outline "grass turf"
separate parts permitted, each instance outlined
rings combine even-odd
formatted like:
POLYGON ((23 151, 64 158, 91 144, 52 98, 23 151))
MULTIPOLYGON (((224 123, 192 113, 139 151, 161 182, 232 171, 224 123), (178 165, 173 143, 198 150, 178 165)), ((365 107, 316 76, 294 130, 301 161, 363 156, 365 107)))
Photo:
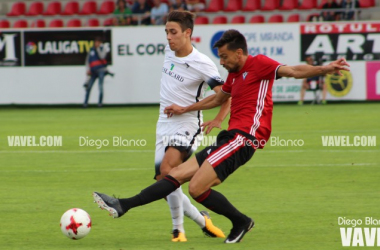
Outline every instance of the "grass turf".
MULTIPOLYGON (((92 202, 91 192, 100 191, 122 197, 132 196, 153 182, 155 126, 159 107, 133 107, 76 109, 72 108, 6 108, 1 110, 0 155, 0 244, 2 249, 216 249, 343 249, 339 232, 338 217, 364 220, 366 216, 380 220, 379 202, 380 150, 380 117, 378 113, 380 103, 363 104, 335 104, 324 106, 275 105, 273 120, 272 137, 288 140, 304 140, 304 146, 281 146, 267 145, 265 149, 257 151, 251 161, 235 173, 216 189, 220 191, 243 212, 255 219, 256 225, 238 246, 223 244, 221 239, 204 238, 196 224, 186 218, 185 223, 187 243, 170 243, 171 220, 167 204, 163 200, 131 210, 124 217, 114 220, 92 202), (91 215, 93 222, 92 232, 85 238, 78 241, 69 240, 60 232, 59 221, 62 214, 71 207, 81 207, 91 215), (60 135, 63 139, 62 147, 9 147, 7 137, 13 135, 60 135), (349 135, 351 139, 355 136, 377 136, 377 145, 373 147, 323 147, 321 138, 325 135, 349 135), (146 139, 146 147, 129 146, 125 147, 109 146, 98 149, 93 146, 79 146, 79 136, 112 141, 114 136, 129 140, 146 139)), ((211 212, 214 223, 219 226, 228 234, 231 226, 227 219, 211 212)), ((205 120, 214 116, 215 111, 205 111, 205 120)), ((193 202, 200 210, 205 208, 193 202)), ((211 135, 216 135, 218 131, 213 131, 211 135)), ((187 184, 184 189, 187 194, 187 184)))

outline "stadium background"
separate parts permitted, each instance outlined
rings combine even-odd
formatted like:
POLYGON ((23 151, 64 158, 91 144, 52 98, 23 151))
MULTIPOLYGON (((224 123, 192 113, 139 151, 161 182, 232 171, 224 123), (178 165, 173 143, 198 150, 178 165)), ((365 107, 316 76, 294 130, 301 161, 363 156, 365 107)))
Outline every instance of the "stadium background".
MULTIPOLYGON (((361 219, 372 217, 380 220, 378 192, 378 183, 380 160, 379 137, 380 62, 379 57, 380 1, 360 1, 364 5, 359 19, 351 22, 306 22, 310 17, 320 13, 321 1, 300 1, 298 8, 291 7, 287 10, 278 5, 270 6, 271 1, 261 1, 260 9, 247 11, 211 11, 198 14, 198 23, 208 19, 209 24, 196 24, 192 43, 216 62, 223 77, 227 74, 220 66, 211 45, 224 29, 236 28, 246 35, 251 54, 264 53, 282 63, 291 65, 302 63, 305 53, 315 53, 315 47, 323 50, 327 60, 344 54, 351 65, 351 74, 340 81, 332 81, 327 105, 294 105, 298 101, 301 80, 285 79, 275 82, 273 92, 275 103, 272 137, 287 140, 304 140, 303 147, 270 145, 258 152, 248 164, 218 188, 242 210, 254 218, 258 226, 237 246, 224 246, 221 241, 204 238, 194 223, 186 220, 188 243, 179 245, 170 243, 170 216, 165 202, 161 201, 134 210, 119 220, 112 220, 92 203, 91 191, 100 191, 121 196, 133 195, 151 182, 154 154, 155 123, 157 119, 160 75, 163 58, 162 50, 166 43, 163 26, 109 27, 112 10, 102 7, 105 0, 97 0, 97 14, 80 15, 73 13, 69 15, 25 15, 13 12, 16 1, 0 1, 0 154, 0 245, 2 249, 216 249, 350 249, 342 246, 340 228, 351 228, 346 225, 338 225, 338 218, 361 219), (103 35, 110 50, 109 69, 116 73, 115 78, 106 78, 104 108, 80 109, 84 96, 83 83, 85 79, 84 59, 94 35, 103 35), (77 242, 69 240, 62 235, 59 228, 59 218, 68 208, 81 207, 92 215, 93 228, 89 236, 77 242), (37 138, 43 135, 62 136, 63 145, 58 147, 10 147, 8 136, 33 136, 37 138), (321 136, 375 136, 378 144, 369 147, 323 146, 321 136), (130 140, 144 139, 148 144, 143 148, 135 146, 121 147, 109 146, 98 149, 93 146, 79 146, 79 137, 97 140, 112 140, 114 136, 130 140), (34 28, 43 21, 47 27, 61 24, 56 19, 62 20, 63 27, 34 28), (234 23, 234 16, 245 16, 245 24, 234 23), (227 24, 215 24, 224 19, 217 16, 226 16, 227 24), (262 16, 265 21, 257 24, 255 16, 262 16), (78 19, 82 27, 69 27, 80 24, 72 19, 78 19), (310 3, 316 7, 303 8, 310 3), (153 104, 142 107, 134 104, 153 104)), ((215 223, 228 233, 230 223, 216 214, 211 214, 215 223)), ((94 86, 90 102, 95 104, 98 92, 94 86)), ((210 119, 216 114, 215 110, 205 112, 205 120, 210 119)), ((28 13, 34 1, 27 0, 24 12, 28 13)), ((43 14, 53 1, 43 0, 43 14)), ((88 1, 77 0, 80 12, 88 1)), ((60 1, 63 12, 70 1, 60 1)), ((235 1, 225 0, 223 9, 235 1)), ((219 1, 206 1, 207 8, 219 1)), ((250 1, 246 0, 239 8, 244 9, 250 1)), ((311 100, 314 96, 308 91, 306 99, 311 100)), ((379 225, 368 225, 370 229, 379 225)))
MULTIPOLYGON (((106 78, 104 104, 150 104, 159 102, 159 80, 161 72, 158 66, 163 61, 163 51, 166 41, 162 26, 149 26, 113 27, 107 26, 89 27, 89 20, 96 18, 100 24, 107 24, 107 20, 112 19, 112 14, 82 14, 88 1, 61 1, 62 13, 54 16, 44 15, 54 1, 24 1, 24 16, 17 12, 18 1, 2 1, 3 21, 9 22, 11 28, 3 28, 1 32, 0 67, 2 93, 0 100, 0 104, 80 104, 83 100, 83 91, 82 84, 85 79, 84 59, 95 35, 103 36, 110 51, 109 58, 110 70, 116 73, 115 78, 106 78), (42 15, 31 14, 35 3, 43 3, 42 15), (50 22, 57 19, 62 20, 66 27, 58 28, 51 27, 50 22), (35 22, 40 19, 49 24, 49 28, 35 28, 35 22), (80 20, 81 27, 72 27, 75 19, 80 20), (73 10, 69 8, 72 3, 78 3, 77 9, 73 10), (20 21, 25 21, 28 28, 21 28, 20 21)), ((303 63, 305 55, 323 54, 326 61, 335 59, 339 56, 347 57, 352 66, 352 72, 341 79, 326 80, 329 87, 328 100, 380 100, 379 74, 379 39, 380 22, 375 21, 379 15, 379 6, 373 1, 360 1, 363 7, 356 16, 362 19, 354 22, 323 22, 319 23, 285 22, 291 16, 297 15, 300 21, 305 21, 322 11, 317 9, 302 9, 304 4, 314 2, 320 7, 323 1, 304 1, 298 6, 289 6, 294 0, 284 1, 282 6, 278 5, 281 1, 262 1, 262 10, 248 11, 241 11, 252 0, 243 3, 236 0, 226 1, 223 6, 215 5, 221 1, 215 0, 209 2, 207 12, 198 13, 198 20, 208 19, 212 23, 196 26, 193 36, 193 44, 201 51, 210 57, 218 65, 222 76, 226 77, 226 72, 219 64, 216 51, 212 49, 212 45, 225 29, 235 28, 244 33, 247 38, 250 54, 265 54, 282 63, 290 65, 303 63), (263 16, 266 23, 252 23, 251 17, 263 16), (226 17, 225 24, 214 24, 212 20, 219 20, 221 16, 226 17), (235 21, 238 16, 243 17, 246 23, 240 24, 235 21), (242 9, 231 13, 233 3, 242 9), (272 16, 281 16, 283 20, 273 19, 272 16)), ((281 79, 273 86, 273 96, 275 101, 298 101, 301 80, 289 79, 281 79)), ((96 11, 101 13, 106 3, 113 3, 113 1, 98 1, 96 11)), ((90 103, 96 101, 97 89, 93 88, 90 103)), ((305 100, 313 99, 313 93, 308 92, 305 100)))

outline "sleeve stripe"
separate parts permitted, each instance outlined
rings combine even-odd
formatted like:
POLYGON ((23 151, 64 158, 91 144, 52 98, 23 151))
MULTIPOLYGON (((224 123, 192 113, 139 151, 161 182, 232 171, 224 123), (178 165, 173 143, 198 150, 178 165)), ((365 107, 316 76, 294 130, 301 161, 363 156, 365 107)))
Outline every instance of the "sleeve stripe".
POLYGON ((223 86, 221 89, 222 93, 223 92, 226 94, 231 95, 231 93, 229 93, 223 90, 223 86))

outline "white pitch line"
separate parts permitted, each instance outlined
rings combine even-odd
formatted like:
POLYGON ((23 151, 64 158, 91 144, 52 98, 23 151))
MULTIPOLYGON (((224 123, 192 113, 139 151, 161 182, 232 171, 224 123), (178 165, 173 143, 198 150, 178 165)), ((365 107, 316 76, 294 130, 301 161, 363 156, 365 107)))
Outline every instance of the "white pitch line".
POLYGON ((5 153, 3 154, 10 153, 8 154, 17 153, 41 153, 39 154, 48 153, 66 153, 77 154, 96 153, 140 153, 154 152, 154 150, 25 150, 21 151, 15 150, 16 151, 6 150, 0 150, 0 154, 5 153))
POLYGON ((258 166, 253 165, 247 166, 245 166, 249 168, 260 167, 265 167, 263 168, 270 167, 315 167, 313 166, 320 167, 327 167, 346 166, 380 166, 380 163, 338 163, 334 164, 282 164, 264 165, 256 165, 258 166))
POLYGON ((380 151, 380 147, 379 149, 372 149, 368 150, 364 149, 359 150, 357 149, 348 149, 344 150, 334 149, 329 150, 325 149, 318 149, 300 150, 259 150, 255 152, 275 153, 297 153, 312 152, 316 152, 314 151, 321 152, 326 152, 330 153, 341 152, 355 152, 353 153, 359 152, 363 152, 367 153, 372 152, 378 152, 380 151))
MULTIPOLYGON (((153 150, 21 150, 0 150, 0 154, 7 154, 30 153, 45 154, 51 153, 76 154, 99 153, 150 153, 155 151, 153 150)), ((294 153, 317 152, 325 152, 329 153, 344 152, 351 152, 353 153, 362 152, 366 153, 379 152, 380 148, 376 149, 368 149, 370 150, 362 149, 341 149, 343 150, 333 149, 329 150, 325 149, 319 149, 297 150, 259 150, 256 152, 263 153, 294 153)))
MULTIPOLYGON (((0 173, 13 173, 17 172, 30 173, 63 173, 86 172, 115 172, 138 171, 153 171, 154 167, 149 168, 143 167, 145 168, 129 168, 125 168, 109 169, 100 169, 80 170, 76 169, 70 170, 0 170, 0 173)), ((244 166, 241 168, 265 168, 286 167, 340 167, 340 166, 344 167, 351 166, 355 167, 360 166, 379 166, 379 163, 339 163, 335 164, 283 164, 277 165, 279 164, 267 165, 254 165, 244 166)))

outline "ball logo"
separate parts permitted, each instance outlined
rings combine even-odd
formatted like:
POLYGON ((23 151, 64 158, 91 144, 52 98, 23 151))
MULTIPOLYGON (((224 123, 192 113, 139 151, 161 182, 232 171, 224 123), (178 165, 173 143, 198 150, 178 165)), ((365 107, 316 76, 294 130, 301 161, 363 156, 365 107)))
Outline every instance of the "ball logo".
POLYGON ((218 58, 219 58, 217 48, 213 48, 213 46, 215 43, 216 42, 221 38, 224 32, 225 31, 219 31, 215 33, 211 39, 210 46, 212 53, 218 58))
POLYGON ((353 81, 351 73, 346 71, 341 71, 342 75, 343 76, 339 76, 338 74, 327 75, 325 81, 327 85, 328 90, 331 95, 338 97, 342 97, 348 94, 350 91, 352 87, 353 81))
POLYGON ((36 53, 37 51, 37 47, 35 43, 33 42, 28 42, 26 45, 25 51, 30 55, 32 55, 36 53))

